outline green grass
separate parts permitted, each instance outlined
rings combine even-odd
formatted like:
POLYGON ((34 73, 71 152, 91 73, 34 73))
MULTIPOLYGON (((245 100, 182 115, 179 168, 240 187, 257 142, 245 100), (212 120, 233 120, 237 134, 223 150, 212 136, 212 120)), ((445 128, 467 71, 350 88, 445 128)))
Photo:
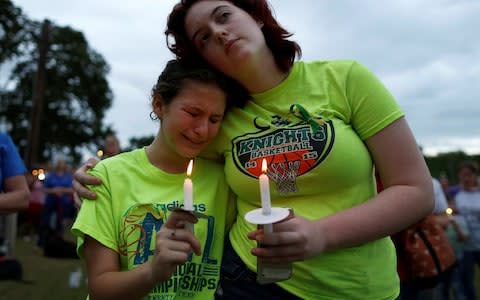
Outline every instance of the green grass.
POLYGON ((44 257, 39 250, 34 249, 34 242, 30 241, 24 241, 21 237, 16 242, 15 256, 22 264, 24 275, 24 279, 32 283, 24 283, 13 281, 0 281, 0 299, 10 300, 25 299, 47 300, 66 299, 86 299, 87 291, 85 279, 85 274, 82 263, 79 259, 56 259, 44 257), (83 270, 81 283, 79 288, 69 288, 69 277, 70 273, 76 271, 80 266, 83 270))

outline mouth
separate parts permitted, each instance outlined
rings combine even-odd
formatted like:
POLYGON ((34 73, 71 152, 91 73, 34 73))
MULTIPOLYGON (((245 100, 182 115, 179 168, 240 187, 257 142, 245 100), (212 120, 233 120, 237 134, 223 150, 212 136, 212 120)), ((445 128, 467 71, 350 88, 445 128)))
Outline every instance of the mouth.
POLYGON ((201 146, 205 144, 206 142, 203 140, 198 140, 192 139, 186 136, 185 135, 185 139, 190 143, 197 146, 201 146))
POLYGON ((233 44, 239 40, 239 38, 235 39, 229 40, 227 43, 226 42, 224 48, 226 53, 228 54, 233 44))

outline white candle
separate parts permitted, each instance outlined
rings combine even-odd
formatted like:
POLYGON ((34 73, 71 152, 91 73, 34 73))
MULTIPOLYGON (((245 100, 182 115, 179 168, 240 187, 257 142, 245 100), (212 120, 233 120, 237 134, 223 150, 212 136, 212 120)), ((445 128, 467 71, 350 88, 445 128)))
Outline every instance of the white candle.
POLYGON ((186 210, 193 211, 193 183, 190 177, 192 171, 193 165, 193 160, 190 160, 187 170, 187 178, 185 178, 184 183, 184 209, 186 210))
MULTIPOLYGON (((270 215, 271 213, 271 202, 269 184, 269 179, 267 175, 266 174, 267 170, 267 166, 266 159, 262 159, 262 173, 259 177, 260 191, 261 196, 262 212, 263 215, 270 215)), ((266 233, 270 233, 274 231, 273 230, 272 224, 264 224, 264 230, 266 233)))
POLYGON ((261 200, 262 208, 262 213, 265 215, 269 215, 271 212, 271 203, 269 185, 269 179, 267 175, 266 174, 266 161, 267 160, 263 159, 262 166, 262 173, 259 177, 260 187, 261 200))
MULTIPOLYGON (((184 210, 191 211, 193 211, 193 183, 191 178, 190 177, 192 172, 193 164, 193 160, 190 160, 189 164, 187 168, 187 178, 185 178, 184 183, 184 210)), ((193 233, 193 224, 186 221, 185 225, 185 229, 193 233)))

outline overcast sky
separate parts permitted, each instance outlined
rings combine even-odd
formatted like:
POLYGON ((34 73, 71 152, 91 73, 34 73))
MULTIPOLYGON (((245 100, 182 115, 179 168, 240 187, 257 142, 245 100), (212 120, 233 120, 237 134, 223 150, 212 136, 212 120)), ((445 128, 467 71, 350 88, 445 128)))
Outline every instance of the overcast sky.
MULTIPOLYGON (((355 59, 367 66, 382 80, 399 102, 419 143, 427 154, 457 150, 462 150, 471 154, 480 154, 480 38, 478 32, 480 25, 480 1, 476 0, 297 0, 270 0, 273 8, 281 24, 294 34, 293 38, 302 46, 304 60, 355 59)), ((165 46, 164 32, 167 14, 178 0, 138 0, 134 1, 92 0, 13 0, 30 18, 38 20, 48 18, 58 25, 69 26, 84 33, 91 47, 102 54, 111 67, 111 72, 108 77, 114 96, 113 107, 107 112, 107 122, 117 131, 123 146, 127 146, 129 137, 155 134, 159 124, 150 120, 149 92, 166 62, 173 57, 165 46)))

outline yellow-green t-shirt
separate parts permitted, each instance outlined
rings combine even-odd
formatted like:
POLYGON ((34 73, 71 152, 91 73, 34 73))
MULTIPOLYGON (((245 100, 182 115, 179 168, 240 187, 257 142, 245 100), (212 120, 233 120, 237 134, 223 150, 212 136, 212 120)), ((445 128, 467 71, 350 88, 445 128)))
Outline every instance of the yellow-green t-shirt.
MULTIPOLYGON (((228 183, 237 196, 237 208, 239 215, 230 232, 230 239, 235 250, 250 269, 256 270, 256 258, 249 253, 256 243, 247 238, 247 233, 255 229, 255 225, 250 224, 243 218, 246 213, 261 206, 258 177, 261 173, 261 164, 263 157, 268 161, 272 206, 293 208, 296 215, 315 220, 336 213, 369 200, 376 194, 372 160, 364 141, 404 115, 391 95, 373 74, 360 64, 352 61, 319 61, 310 63, 296 62, 288 77, 279 85, 263 93, 254 95, 245 108, 235 108, 227 114, 218 137, 206 155, 216 155, 225 157, 225 170, 228 183), (289 111, 293 104, 302 104, 297 110, 289 111)), ((399 291, 399 281, 397 276, 395 250, 389 237, 325 254, 293 264, 292 278, 277 284, 304 299, 395 299, 399 291)))
MULTIPOLYGON (((98 199, 94 201, 84 200, 71 232, 78 236, 78 254, 83 257, 84 236, 88 235, 107 247, 118 253, 122 271, 130 270, 153 258, 155 247, 156 233, 169 216, 169 208, 183 206, 183 182, 186 174, 168 174, 150 164, 144 149, 137 149, 99 162, 90 173, 103 180, 103 185, 91 187, 98 195, 98 199)), ((156 286, 145 299, 213 299, 218 284, 221 260, 227 223, 233 219, 235 214, 233 203, 229 200, 230 194, 221 165, 200 158, 195 160, 194 169, 192 173, 194 210, 208 215, 208 219, 200 219, 194 227, 194 231, 202 246, 202 256, 192 255, 189 261, 179 267, 170 279, 156 286)))

